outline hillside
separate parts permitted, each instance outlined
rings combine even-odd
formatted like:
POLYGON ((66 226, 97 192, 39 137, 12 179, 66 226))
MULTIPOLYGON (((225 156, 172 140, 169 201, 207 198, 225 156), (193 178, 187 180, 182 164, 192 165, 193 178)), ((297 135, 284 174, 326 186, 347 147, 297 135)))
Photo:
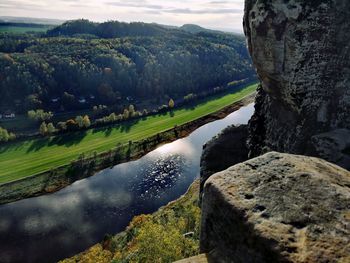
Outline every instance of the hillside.
POLYGON ((90 109, 95 105, 113 105, 117 107, 129 96, 139 100, 152 99, 152 104, 158 105, 170 97, 181 98, 187 94, 208 91, 232 81, 250 78, 255 76, 243 37, 227 34, 206 33, 192 34, 176 29, 167 29, 156 24, 110 22, 96 23, 85 20, 68 21, 42 35, 34 34, 0 34, 0 91, 2 95, 0 99, 0 111, 13 110, 17 112, 25 112, 31 109, 40 108, 53 110, 68 111, 84 108, 90 109), (83 98, 84 103, 78 103, 83 98))
POLYGON ((125 231, 122 232, 115 236, 107 236, 101 244, 97 244, 84 252, 71 258, 59 262, 63 263, 84 262, 90 262, 89 259, 98 262, 172 262, 189 256, 196 255, 199 251, 200 208, 198 206, 199 184, 198 180, 192 184, 187 193, 177 200, 168 204, 152 215, 141 215, 134 218, 125 231))

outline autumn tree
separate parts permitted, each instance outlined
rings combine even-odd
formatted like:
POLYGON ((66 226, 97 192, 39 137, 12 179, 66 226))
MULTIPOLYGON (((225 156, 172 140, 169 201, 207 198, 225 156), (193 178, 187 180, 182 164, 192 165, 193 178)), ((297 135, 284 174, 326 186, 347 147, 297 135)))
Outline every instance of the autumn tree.
POLYGON ((48 128, 46 123, 44 122, 43 121, 39 128, 39 130, 40 134, 44 136, 47 135, 48 131, 48 128))
POLYGON ((173 99, 170 99, 168 105, 170 109, 173 109, 175 107, 175 103, 173 99))
POLYGON ((88 115, 85 115, 83 119, 83 126, 87 128, 91 126, 91 122, 88 115))

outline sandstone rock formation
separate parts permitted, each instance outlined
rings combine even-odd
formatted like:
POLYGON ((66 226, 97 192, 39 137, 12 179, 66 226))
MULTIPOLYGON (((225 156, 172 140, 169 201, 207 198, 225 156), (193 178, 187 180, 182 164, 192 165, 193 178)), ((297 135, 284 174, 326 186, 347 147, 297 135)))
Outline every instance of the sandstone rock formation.
POLYGON ((206 180, 213 174, 226 169, 229 167, 238 163, 246 161, 248 158, 248 149, 246 145, 246 141, 248 137, 248 129, 247 125, 241 125, 239 126, 232 126, 225 129, 219 135, 215 137, 205 145, 204 145, 201 159, 200 186, 200 191, 202 194, 203 187, 206 180))
POLYGON ((209 178, 205 185, 202 209, 201 251, 209 254, 214 258, 214 262, 340 262, 350 262, 350 172, 323 160, 315 158, 272 152, 262 156, 234 166, 209 178))
POLYGON ((311 139, 311 145, 314 149, 314 152, 317 152, 319 156, 323 158, 339 165, 349 170, 350 170, 350 130, 344 129, 340 129, 338 130, 334 130, 330 132, 325 133, 313 136, 311 139))
POLYGON ((313 152, 314 148, 310 146, 311 138, 319 134, 339 129, 350 129, 350 0, 317 0, 313 1, 295 0, 286 1, 282 0, 271 1, 245 0, 244 29, 252 58, 261 82, 256 103, 256 111, 250 122, 250 132, 249 147, 251 156, 257 156, 270 150, 292 153, 319 156, 319 152, 313 152))

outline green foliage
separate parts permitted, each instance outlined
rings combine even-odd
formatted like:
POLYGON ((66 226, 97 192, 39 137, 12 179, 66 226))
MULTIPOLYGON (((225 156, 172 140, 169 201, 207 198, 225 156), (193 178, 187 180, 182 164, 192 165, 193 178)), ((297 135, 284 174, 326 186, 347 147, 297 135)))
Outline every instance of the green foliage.
POLYGON ((27 113, 29 118, 36 121, 46 121, 50 120, 53 116, 53 113, 51 112, 45 112, 44 110, 40 109, 36 110, 31 110, 27 113))
MULTIPOLYGON (((250 94, 256 90, 256 84, 231 94, 222 97, 208 98, 196 105, 194 109, 180 108, 174 110, 172 119, 170 113, 148 117, 141 119, 136 123, 132 121, 102 129, 89 130, 84 133, 77 134, 73 133, 65 135, 54 140, 48 138, 28 140, 24 143, 18 142, 0 146, 0 167, 6 167, 6 169, 0 169, 0 183, 16 180, 39 173, 45 172, 57 167, 69 164, 73 160, 74 160, 82 153, 89 153, 94 152, 101 153, 115 148, 116 144, 126 144, 130 140, 139 141, 167 130, 172 129, 175 125, 179 126, 215 112, 237 101, 250 94)), ((67 130, 76 130, 77 126, 74 120, 69 120, 66 122, 67 130)))
POLYGON ((75 119, 75 121, 79 128, 83 128, 84 126, 84 120, 82 116, 77 116, 75 119))
POLYGON ((39 128, 39 131, 42 136, 44 136, 48 134, 48 128, 46 123, 44 122, 43 121, 39 128))
POLYGON ((200 216, 200 209, 198 205, 199 189, 199 182, 197 180, 184 196, 172 203, 162 208, 152 215, 143 215, 135 217, 125 231, 113 237, 107 236, 103 242, 92 247, 87 251, 72 258, 64 260, 60 263, 87 262, 102 262, 125 263, 133 262, 156 263, 169 263, 199 254, 199 238, 200 216))
POLYGON ((47 132, 48 134, 52 134, 56 132, 56 129, 54 125, 52 124, 54 123, 51 123, 47 124, 47 132))
POLYGON ((0 128, 0 142, 6 142, 16 139, 16 137, 14 133, 10 133, 5 129, 1 127, 0 128))
POLYGON ((54 37, 65 35, 67 36, 88 35, 95 35, 96 37, 107 38, 112 38, 132 36, 160 36, 165 33, 166 33, 166 29, 158 25, 153 24, 137 23, 126 23, 115 21, 110 21, 102 23, 95 23, 85 19, 79 19, 81 20, 68 21, 61 25, 47 32, 47 36, 54 37))
POLYGON ((18 23, 4 22, 0 22, 0 32, 22 33, 33 32, 40 32, 45 33, 47 30, 52 28, 52 26, 48 25, 39 24, 25 23, 18 23))
POLYGON ((191 101, 195 99, 196 97, 196 95, 192 93, 190 94, 189 94, 185 96, 184 95, 184 100, 187 101, 191 101))
MULTIPOLYGON (((16 110, 23 111, 40 108, 46 111, 51 110, 53 98, 59 99, 58 106, 62 106, 64 110, 74 110, 85 106, 77 103, 77 98, 84 97, 88 99, 92 94, 95 98, 94 105, 115 105, 120 99, 129 96, 139 99, 146 98, 150 99, 165 98, 167 94, 175 99, 180 98, 190 93, 199 93, 227 83, 236 80, 246 79, 255 75, 243 38, 228 34, 210 33, 191 34, 178 30, 168 29, 154 25, 138 23, 127 24, 115 22, 98 24, 83 20, 68 22, 48 33, 49 37, 27 34, 0 34, 0 106, 0 110, 14 109, 16 99, 23 102, 16 106, 16 110), (102 33, 94 38, 86 38, 76 34, 93 34, 96 29, 102 33), (52 37, 56 34, 60 37, 52 37)), ((93 106, 87 103, 86 107, 93 106)))
POLYGON ((57 124, 57 128, 61 131, 63 131, 67 130, 67 127, 66 122, 58 122, 57 124))

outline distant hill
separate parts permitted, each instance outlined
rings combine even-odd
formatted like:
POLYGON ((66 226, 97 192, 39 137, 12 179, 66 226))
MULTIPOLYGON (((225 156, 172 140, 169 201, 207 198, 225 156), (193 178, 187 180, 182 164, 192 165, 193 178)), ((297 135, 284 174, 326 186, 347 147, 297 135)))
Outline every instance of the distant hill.
POLYGON ((115 111, 119 112, 122 105, 120 99, 131 97, 138 100, 156 100, 154 104, 168 102, 169 98, 180 99, 189 94, 199 94, 212 91, 216 87, 235 81, 254 78, 255 74, 246 46, 245 39, 241 36, 212 31, 205 31, 197 33, 190 33, 178 28, 166 28, 157 24, 135 23, 124 23, 116 21, 97 23, 82 19, 68 22, 38 34, 26 33, 31 27, 15 28, 11 31, 27 31, 25 33, 9 34, 0 30, 0 95, 0 111, 13 110, 17 112, 25 112, 32 109, 59 110, 67 111, 85 109, 90 109, 96 105, 104 105, 116 107, 115 111))
POLYGON ((0 22, 15 23, 26 23, 33 24, 52 25, 59 25, 65 22, 64 20, 55 19, 37 18, 19 17, 4 16, 0 16, 0 22))
POLYGON ((8 22, 4 22, 0 20, 0 32, 20 33, 32 33, 36 32, 39 33, 43 33, 52 28, 54 26, 52 25, 42 24, 30 23, 26 23, 8 22))
MULTIPOLYGON (((209 32, 215 31, 213 30, 207 29, 197 25, 193 24, 186 24, 179 28, 182 30, 187 32, 196 34, 197 33, 206 32, 210 31, 209 32)), ((218 32, 220 31, 216 31, 214 32, 218 32)))
POLYGON ((215 30, 207 29, 194 24, 186 24, 180 27, 165 25, 154 23, 148 23, 134 22, 130 23, 115 21, 110 21, 102 23, 98 23, 83 19, 68 21, 48 31, 46 35, 50 37, 63 36, 88 35, 93 35, 100 38, 115 38, 133 36, 160 36, 171 33, 172 34, 176 33, 181 35, 182 32, 193 34, 207 33, 236 35, 237 37, 241 37, 243 35, 215 30))
POLYGON ((102 23, 98 23, 83 19, 76 20, 68 21, 52 29, 47 32, 47 36, 51 37, 62 36, 87 35, 94 35, 100 38, 116 38, 134 36, 160 36, 170 32, 175 29, 168 28, 155 24, 136 22, 129 23, 116 21, 110 21, 102 23))
POLYGON ((244 39, 244 35, 242 34, 231 32, 220 30, 216 30, 204 28, 200 26, 193 24, 186 24, 178 28, 186 32, 194 34, 207 33, 222 34, 226 34, 233 35, 240 38, 243 37, 244 39))

